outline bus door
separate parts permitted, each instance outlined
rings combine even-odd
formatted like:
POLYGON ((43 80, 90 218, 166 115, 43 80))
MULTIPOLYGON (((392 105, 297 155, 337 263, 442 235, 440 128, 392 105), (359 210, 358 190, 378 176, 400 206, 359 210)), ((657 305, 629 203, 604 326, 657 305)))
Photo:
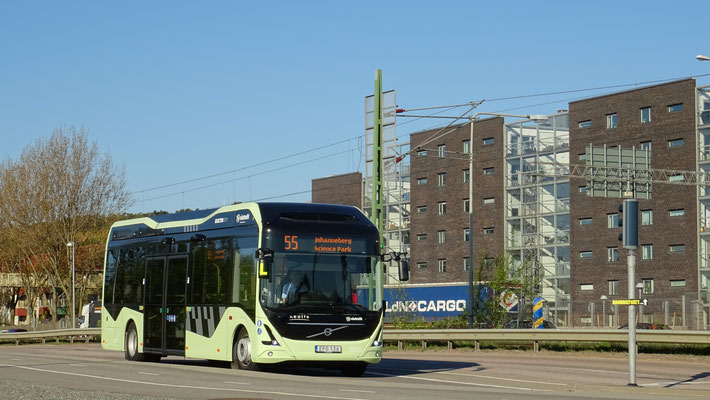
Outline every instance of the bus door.
POLYGON ((149 352, 184 355, 185 343, 186 291, 187 256, 178 256, 174 257, 167 257, 148 258, 146 268, 146 289, 144 313, 144 349, 149 352))

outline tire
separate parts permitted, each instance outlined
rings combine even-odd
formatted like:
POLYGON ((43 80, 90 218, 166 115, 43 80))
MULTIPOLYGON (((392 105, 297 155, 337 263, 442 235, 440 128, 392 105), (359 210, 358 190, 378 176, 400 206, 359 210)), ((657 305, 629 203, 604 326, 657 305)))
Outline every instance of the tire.
POLYGON ((126 330, 124 343, 125 359, 131 361, 143 361, 146 359, 145 354, 139 353, 138 349, 139 345, 137 331, 134 323, 132 321, 126 330))
POLYGON ((258 370, 257 364, 252 361, 251 354, 251 348, 250 339, 246 328, 242 327, 239 332, 236 340, 233 346, 232 353, 232 362, 231 364, 233 369, 248 370, 258 370))
POLYGON ((351 363, 345 363, 340 366, 341 373, 347 377, 358 377, 362 376, 365 372, 368 366, 368 364, 364 362, 353 362, 351 363))

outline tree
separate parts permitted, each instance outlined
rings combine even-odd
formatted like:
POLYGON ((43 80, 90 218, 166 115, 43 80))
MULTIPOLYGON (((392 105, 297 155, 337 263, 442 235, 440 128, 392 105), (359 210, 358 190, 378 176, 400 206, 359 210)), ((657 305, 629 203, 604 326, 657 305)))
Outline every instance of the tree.
MULTIPOLYGON (((484 288, 478 287, 479 293, 474 296, 474 319, 476 326, 487 327, 501 327, 506 321, 508 310, 501 305, 501 297, 512 294, 519 299, 525 299, 528 304, 536 294, 539 283, 527 264, 515 265, 508 254, 499 254, 491 260, 486 253, 480 253, 477 271, 477 282, 484 282, 484 288)), ((520 301, 518 306, 519 312, 525 313, 529 306, 525 305, 520 301)))
MULTIPOLYGON (((25 148, 18 160, 7 159, 0 164, 0 224, 4 238, 3 244, 12 250, 12 259, 5 259, 21 267, 24 275, 31 275, 36 284, 52 286, 55 299, 58 291, 66 294, 68 304, 72 304, 72 273, 67 243, 71 242, 75 244, 77 282, 85 276, 95 275, 103 265, 103 243, 114 216, 125 212, 131 201, 131 195, 126 191, 125 170, 114 165, 110 154, 100 152, 96 143, 89 141, 87 131, 82 128, 60 127, 55 130, 49 139, 39 139, 25 148)), ((52 315, 56 318, 56 300, 53 304, 52 315)))

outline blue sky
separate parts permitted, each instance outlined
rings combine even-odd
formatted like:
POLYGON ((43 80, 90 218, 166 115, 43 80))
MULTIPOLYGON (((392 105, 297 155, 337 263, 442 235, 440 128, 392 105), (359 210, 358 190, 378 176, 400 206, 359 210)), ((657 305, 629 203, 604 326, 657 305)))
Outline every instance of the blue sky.
MULTIPOLYGON (((129 191, 137 193, 131 211, 174 210, 182 208, 207 208, 237 201, 270 198, 286 201, 309 201, 310 192, 281 198, 276 196, 310 190, 310 179, 362 169, 357 137, 364 134, 364 97, 373 92, 375 69, 383 69, 384 90, 396 89, 399 107, 410 108, 460 104, 471 101, 635 83, 710 74, 710 62, 696 62, 695 54, 710 54, 710 46, 701 16, 710 12, 709 2, 614 1, 580 2, 458 2, 283 1, 263 2, 210 1, 35 2, 0 2, 0 157, 17 158, 25 146, 62 125, 84 126, 94 141, 126 169, 129 191), (335 143, 341 143, 278 161, 272 160, 335 143), (196 181, 154 190, 150 189, 187 180, 196 181), (204 179, 199 178, 231 171, 235 172, 204 179)), ((569 101, 631 87, 485 102, 477 111, 531 114, 556 112, 569 101)), ((399 125, 398 136, 406 140, 408 133, 441 125, 441 121, 431 119, 399 125)), ((698 85, 710 84, 708 77, 698 77, 698 85)))

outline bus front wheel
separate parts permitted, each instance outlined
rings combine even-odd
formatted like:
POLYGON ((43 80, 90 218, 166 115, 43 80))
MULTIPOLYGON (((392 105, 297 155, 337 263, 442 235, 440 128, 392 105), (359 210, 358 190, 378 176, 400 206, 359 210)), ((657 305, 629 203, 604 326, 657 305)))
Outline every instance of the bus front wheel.
POLYGON ((233 355, 232 368, 237 368, 243 370, 257 370, 257 365, 252 361, 251 354, 251 344, 247 329, 243 326, 239 332, 235 343, 233 346, 232 357, 233 355))
POLYGON ((126 332, 125 337, 125 359, 131 361, 144 361, 145 357, 143 354, 138 352, 138 336, 135 324, 131 322, 126 332))

